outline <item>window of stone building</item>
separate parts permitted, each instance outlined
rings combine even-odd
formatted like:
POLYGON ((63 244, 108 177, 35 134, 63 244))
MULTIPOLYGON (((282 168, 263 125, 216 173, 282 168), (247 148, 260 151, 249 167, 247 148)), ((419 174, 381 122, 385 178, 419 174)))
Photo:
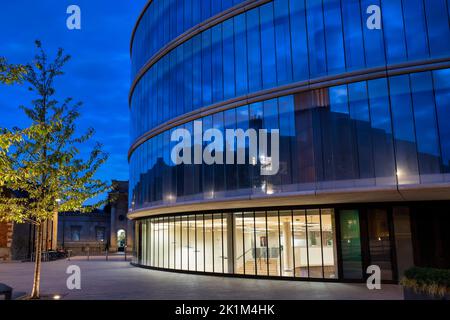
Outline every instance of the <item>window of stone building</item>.
POLYGON ((74 241, 80 241, 81 237, 81 226, 71 226, 71 240, 74 241))
POLYGON ((100 242, 104 242, 105 240, 105 227, 95 227, 96 241, 100 242))

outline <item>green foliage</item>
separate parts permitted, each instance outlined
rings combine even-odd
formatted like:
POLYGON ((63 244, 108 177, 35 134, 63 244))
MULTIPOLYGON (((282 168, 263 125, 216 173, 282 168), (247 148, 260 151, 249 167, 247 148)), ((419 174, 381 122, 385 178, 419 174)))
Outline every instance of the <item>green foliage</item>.
POLYGON ((4 57, 0 57, 0 83, 9 85, 10 84, 17 83, 21 83, 26 72, 27 71, 25 66, 19 65, 12 65, 8 64, 6 59, 4 57))
POLYGON ((401 281, 401 284, 406 287, 414 289, 417 292, 423 292, 432 295, 443 296, 450 292, 450 270, 441 269, 427 268, 414 267, 405 271, 404 277, 401 281))
POLYGON ((56 78, 64 74, 62 70, 70 58, 60 48, 51 62, 39 42, 35 42, 38 52, 33 63, 26 66, 25 80, 29 85, 29 90, 35 93, 36 97, 29 107, 22 106, 21 108, 32 122, 28 128, 0 129, 0 220, 20 222, 32 221, 38 223, 52 218, 55 210, 64 211, 80 210, 89 211, 105 204, 107 200, 99 202, 89 207, 83 206, 86 201, 110 190, 110 186, 94 176, 107 159, 107 154, 103 153, 101 144, 95 144, 89 155, 82 157, 78 147, 91 139, 94 133, 92 128, 78 136, 77 124, 81 103, 73 103, 71 98, 67 98, 61 103, 56 100, 54 84, 56 78), (17 196, 18 191, 22 196, 17 196))

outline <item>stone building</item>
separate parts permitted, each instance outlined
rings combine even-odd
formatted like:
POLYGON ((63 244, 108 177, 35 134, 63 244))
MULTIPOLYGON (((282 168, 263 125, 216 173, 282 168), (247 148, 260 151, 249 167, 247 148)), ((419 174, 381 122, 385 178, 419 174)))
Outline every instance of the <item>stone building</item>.
MULTIPOLYGON (((111 252, 124 251, 126 245, 127 251, 132 252, 134 235, 133 222, 127 219, 128 181, 113 181, 114 189, 108 195, 109 203, 103 209, 94 211, 90 213, 70 212, 60 212, 55 220, 46 222, 43 227, 42 251, 45 252, 60 249, 72 250, 72 254, 86 254, 88 249, 91 254, 103 253, 107 248, 111 252)), ((19 260, 31 260, 34 250, 35 227, 27 222, 23 224, 0 222, 0 261, 19 260)))
POLYGON ((132 252, 134 235, 131 221, 127 219, 128 181, 113 181, 114 189, 108 194, 109 203, 101 210, 96 210, 90 213, 70 212, 63 212, 59 213, 58 230, 58 248, 62 248, 71 251, 73 255, 80 254, 103 254, 107 249, 111 252, 124 251, 125 245, 131 253, 132 252))

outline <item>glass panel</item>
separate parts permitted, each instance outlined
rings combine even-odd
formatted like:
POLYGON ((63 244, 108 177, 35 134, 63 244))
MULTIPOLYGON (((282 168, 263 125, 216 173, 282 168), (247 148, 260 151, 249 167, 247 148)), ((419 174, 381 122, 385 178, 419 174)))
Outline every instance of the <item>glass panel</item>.
POLYGON ((182 247, 181 266, 182 270, 188 270, 189 268, 188 259, 189 261, 189 251, 188 230, 188 223, 187 218, 188 217, 185 216, 181 217, 181 225, 182 231, 181 229, 182 241, 182 247))
POLYGON ((449 17, 447 9, 448 5, 445 0, 435 0, 431 1, 425 1, 425 6, 427 19, 429 40, 431 54, 433 57, 447 55, 450 51, 450 41, 447 40, 450 39, 449 17))
POLYGON ((433 73, 435 92, 436 106, 438 119, 440 139, 441 147, 443 172, 450 173, 450 127, 449 123, 450 115, 450 69, 443 70, 435 71, 433 73))
MULTIPOLYGON (((354 125, 356 133, 358 163, 359 173, 359 179, 369 179, 375 177, 375 173, 373 157, 372 130, 370 123, 369 103, 367 93, 367 86, 365 81, 348 85, 350 116, 354 125)), ((363 184, 366 184, 362 181, 363 184)))
MULTIPOLYGON (((325 32, 326 42, 326 46, 328 69, 328 74, 331 74, 344 71, 345 69, 345 59, 344 55, 345 53, 343 41, 343 33, 340 0, 324 0, 323 3, 325 32)), ((354 20, 359 20, 355 16, 354 20)))
POLYGON ((295 276, 305 278, 309 277, 308 264, 308 246, 306 226, 306 210, 293 210, 293 231, 294 241, 293 240, 294 249, 295 276))
MULTIPOLYGON (((364 44, 365 50, 366 66, 371 67, 380 66, 385 64, 385 49, 383 31, 377 29, 371 30, 365 25, 363 25, 364 44)), ((368 7, 372 5, 376 5, 381 6, 380 0, 361 0, 361 6, 360 17, 366 17, 367 15, 366 11, 368 7)), ((399 17, 394 17, 395 20, 399 17)), ((354 19, 354 17, 351 18, 354 19)))
POLYGON ((261 48, 262 58, 262 68, 263 84, 263 88, 269 88, 275 86, 277 81, 276 66, 275 39, 274 28, 274 17, 273 2, 264 5, 260 7, 261 48))
POLYGON ((169 260, 170 254, 169 247, 170 249, 169 242, 169 232, 168 217, 165 217, 163 223, 163 242, 164 250, 163 248, 164 254, 164 268, 168 268, 169 266, 169 260))
POLYGON ((214 244, 213 242, 214 250, 214 272, 218 273, 222 273, 223 271, 223 254, 222 249, 223 251, 222 242, 222 221, 221 214, 214 214, 213 226, 213 230, 214 244))
POLYGON ((181 218, 177 217, 175 217, 175 269, 182 269, 181 258, 182 260, 182 245, 181 241, 182 237, 181 222, 181 218))
POLYGON ((151 234, 150 232, 151 240, 151 249, 150 266, 154 266, 155 267, 157 266, 156 261, 156 252, 157 248, 155 244, 156 239, 155 235, 156 231, 156 228, 155 219, 150 219, 151 223, 150 228, 151 226, 151 234))
POLYGON ((268 259, 268 250, 267 232, 266 212, 255 212, 255 225, 256 251, 257 267, 256 271, 257 275, 268 275, 268 267, 267 263, 268 259))
POLYGON ((324 32, 324 28, 322 6, 323 5, 321 0, 310 0, 306 1, 307 17, 308 43, 309 49, 310 71, 310 77, 313 78, 325 74, 327 70, 326 52, 326 48, 324 32))
POLYGON ((408 0, 407 2, 403 0, 403 8, 406 38, 406 42, 408 51, 408 57, 410 60, 415 59, 419 59, 428 57, 429 53, 427 31, 425 12, 423 4, 423 0, 408 0))
POLYGON ((253 212, 244 212, 244 240, 245 258, 245 274, 248 274, 252 275, 256 274, 255 264, 256 260, 255 251, 256 253, 255 246, 254 221, 254 217, 253 212))
POLYGON ((386 79, 368 81, 369 100, 372 132, 372 136, 374 147, 374 158, 376 181, 377 185, 392 185, 396 183, 395 174, 395 165, 393 144, 392 135, 392 127, 389 106, 389 100, 387 90, 387 83, 386 79))
POLYGON ((164 232, 164 218, 159 218, 158 221, 157 226, 158 224, 158 266, 162 268, 164 268, 164 253, 165 249, 164 232))
POLYGON ((287 276, 292 277, 294 274, 294 261, 293 256, 294 252, 293 247, 293 238, 292 211, 280 211, 280 229, 281 251, 281 266, 282 276, 287 276))
POLYGON ((419 183, 417 155, 414 122, 412 110, 410 84, 408 75, 393 77, 389 79, 391 95, 391 105, 392 119, 394 131, 397 169, 398 184, 410 184, 419 183))
POLYGON ((342 13, 345 47, 346 62, 347 70, 352 70, 364 67, 365 63, 364 54, 364 49, 362 29, 361 25, 362 21, 356 17, 360 16, 361 9, 359 0, 347 0, 345 1, 341 1, 342 7, 342 13))
POLYGON ((361 246, 360 231, 359 214, 358 210, 341 210, 340 213, 341 245, 343 274, 344 279, 362 279, 362 265, 361 246))
POLYGON ((324 278, 338 278, 337 252, 336 243, 335 221, 334 210, 332 209, 321 209, 322 236, 323 266, 324 264, 324 278))
POLYGON ((416 126, 416 133, 418 157, 419 167, 422 183, 431 182, 436 181, 437 178, 433 175, 441 173, 440 162, 440 150, 438 133, 437 128, 436 107, 433 92, 432 77, 430 72, 410 74, 411 80, 412 98, 414 113, 414 118, 416 126))
POLYGON ((195 271, 196 269, 196 236, 195 219, 195 215, 191 215, 193 216, 188 216, 189 224, 188 223, 188 227, 189 255, 189 270, 191 271, 195 271))
POLYGON ((141 248, 142 252, 141 257, 141 264, 146 265, 147 265, 147 235, 148 237, 147 230, 147 224, 145 220, 143 220, 141 225, 142 239, 142 244, 141 248))
POLYGON ((234 232, 234 273, 239 274, 245 274, 245 265, 244 236, 243 213, 234 213, 234 227, 235 225, 234 232))
POLYGON ((279 222, 278 211, 267 211, 267 226, 268 246, 269 258, 268 262, 269 266, 269 276, 280 276, 280 245, 279 222))
POLYGON ((294 81, 297 81, 307 79, 309 76, 309 67, 308 48, 305 44, 308 36, 306 30, 305 1, 290 0, 289 4, 291 16, 290 15, 291 32, 292 60, 294 81))
POLYGON ((224 273, 231 273, 233 272, 233 268, 232 261, 233 263, 232 248, 232 239, 230 239, 232 234, 232 231, 227 228, 231 228, 232 222, 232 214, 228 213, 224 213, 223 215, 222 224, 222 228, 223 240, 222 244, 223 248, 223 252, 224 258, 223 256, 224 273))
POLYGON ((308 245, 309 276, 312 278, 323 278, 323 263, 321 230, 320 209, 314 209, 312 210, 307 210, 307 223, 308 245))
POLYGON ((402 9, 401 4, 401 0, 382 0, 382 9, 383 27, 385 30, 384 35, 385 37, 387 62, 391 64, 393 63, 400 62, 406 60, 406 49, 404 29, 402 9))
POLYGON ((392 280, 393 278, 391 259, 391 248, 389 227, 386 210, 374 209, 370 209, 368 212, 368 230, 370 255, 371 259, 370 264, 379 266, 381 270, 381 280, 392 280))
POLYGON ((214 268, 213 263, 214 265, 213 252, 213 224, 212 215, 210 214, 205 214, 205 218, 204 223, 205 230, 204 234, 205 240, 205 271, 208 272, 213 272, 214 268))
POLYGON ((199 214, 197 215, 196 216, 196 241, 197 245, 196 250, 196 270, 199 271, 205 271, 204 248, 205 243, 204 232, 203 214, 199 214))

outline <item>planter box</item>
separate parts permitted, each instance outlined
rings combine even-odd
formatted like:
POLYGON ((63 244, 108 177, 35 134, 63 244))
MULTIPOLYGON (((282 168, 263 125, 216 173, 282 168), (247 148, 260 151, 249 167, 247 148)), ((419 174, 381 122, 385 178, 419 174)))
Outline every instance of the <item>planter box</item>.
POLYGON ((448 294, 442 297, 440 296, 430 295, 426 293, 418 292, 418 293, 413 290, 414 289, 403 287, 404 295, 404 299, 407 300, 450 300, 450 295, 448 294))

